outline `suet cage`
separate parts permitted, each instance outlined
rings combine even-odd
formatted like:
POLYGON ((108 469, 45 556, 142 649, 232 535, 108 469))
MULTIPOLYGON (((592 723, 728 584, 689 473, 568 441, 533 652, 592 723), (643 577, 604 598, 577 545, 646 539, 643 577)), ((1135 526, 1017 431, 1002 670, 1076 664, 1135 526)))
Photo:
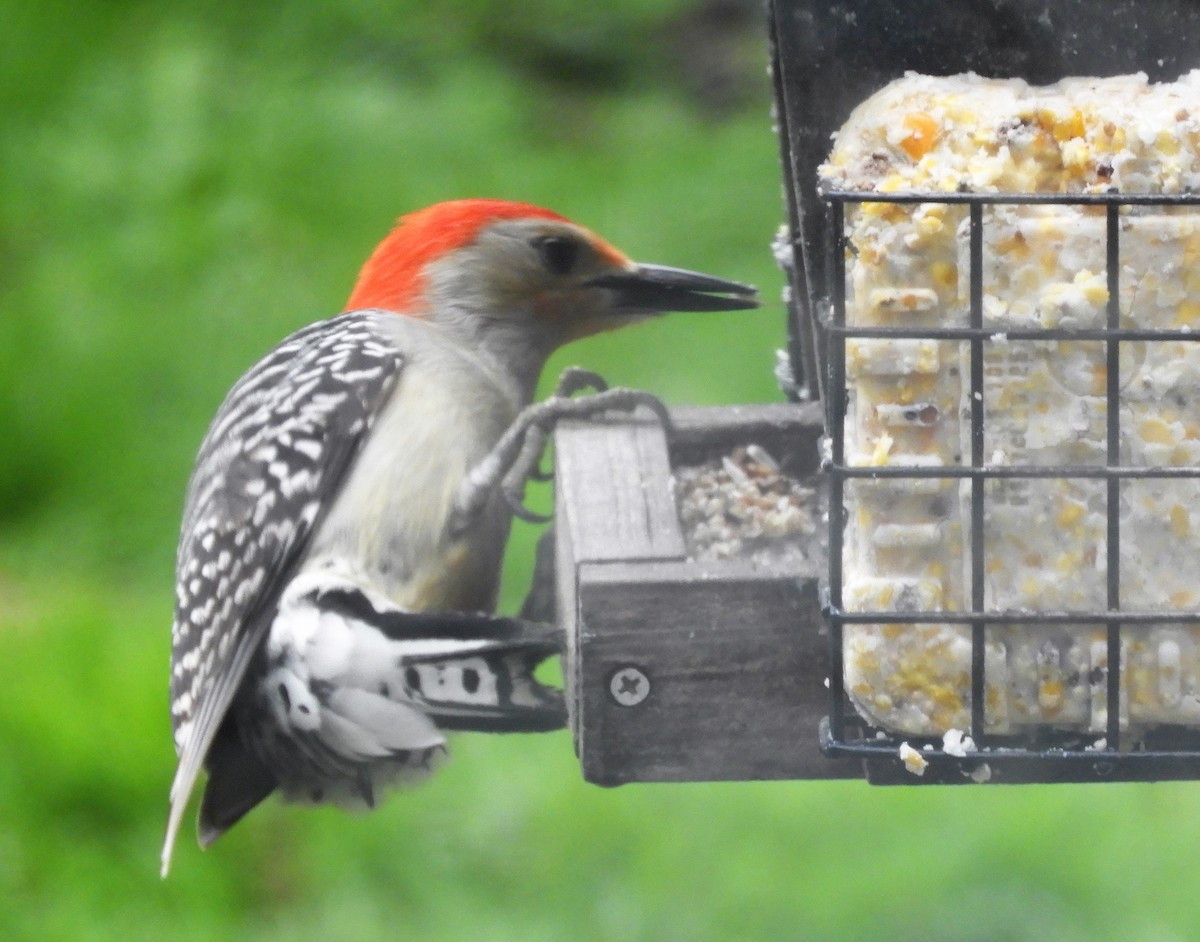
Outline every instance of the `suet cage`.
MULTIPOLYGON (((771 19, 776 101, 790 219, 790 372, 824 407, 829 488, 828 567, 822 602, 828 626, 829 696, 819 738, 826 756, 861 760, 870 781, 915 783, 1151 780, 1200 777, 1200 558, 1191 517, 1200 507, 1200 462, 1189 445, 1200 410, 1200 374, 1188 374, 1200 335, 1184 315, 1200 210, 1193 166, 1169 186, 1117 186, 1109 166, 1091 184, 1034 192, 975 186, 967 173, 958 186, 844 185, 848 175, 819 175, 834 136, 859 104, 909 72, 925 76, 976 75, 1046 85, 1070 77, 1146 73, 1151 81, 1172 81, 1200 65, 1200 4, 1162 0, 942 0, 831 2, 774 0, 771 19), (944 292, 896 275, 934 260, 918 235, 921 223, 943 227, 944 292), (881 259, 882 229, 894 224, 909 266, 881 259), (1142 289, 1175 279, 1182 289, 1161 311, 1142 289), (1180 447, 1145 447, 1160 426, 1182 437, 1180 447), (1040 252, 1044 284, 1012 270, 1040 252), (1081 307, 1057 306, 1054 291, 1077 290, 1081 307)), ((913 124, 891 139, 915 162, 929 145, 909 146, 925 130, 900 110, 894 120, 913 124)), ((1186 135, 1197 128, 1188 109, 1173 115, 1186 135)), ((1033 129, 1064 142, 1083 129, 1059 132, 1048 126, 1033 129)))

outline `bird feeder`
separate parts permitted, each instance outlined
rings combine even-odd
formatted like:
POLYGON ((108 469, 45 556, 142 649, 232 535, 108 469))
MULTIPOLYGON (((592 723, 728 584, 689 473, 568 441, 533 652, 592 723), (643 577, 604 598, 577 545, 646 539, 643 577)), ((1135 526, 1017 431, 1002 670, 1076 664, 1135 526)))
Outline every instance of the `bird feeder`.
POLYGON ((635 417, 569 424, 556 432, 556 605, 568 639, 564 670, 573 733, 586 779, 597 782, 863 777, 875 783, 1106 781, 1200 777, 1200 273, 1200 99, 1168 108, 1159 126, 1152 106, 1129 105, 1125 121, 1098 119, 1106 95, 1158 95, 1133 79, 1038 88, 1074 76, 1145 75, 1169 83, 1200 66, 1200 7, 1177 0, 909 0, 773 0, 770 13, 771 51, 790 235, 777 252, 789 279, 789 404, 675 410, 671 430, 635 417), (794 507, 785 550, 757 545, 764 528, 755 511, 794 507))

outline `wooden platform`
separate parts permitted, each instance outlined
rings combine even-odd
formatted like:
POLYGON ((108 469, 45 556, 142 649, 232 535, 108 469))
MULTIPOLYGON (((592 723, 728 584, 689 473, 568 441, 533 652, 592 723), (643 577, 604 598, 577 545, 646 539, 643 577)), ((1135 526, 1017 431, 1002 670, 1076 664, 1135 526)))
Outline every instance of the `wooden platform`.
POLYGON ((818 573, 742 561, 689 561, 670 483, 671 467, 717 459, 739 444, 760 443, 794 476, 815 472, 823 419, 818 406, 782 404, 675 410, 670 438, 655 419, 621 418, 561 425, 555 436, 556 492, 556 611, 569 639, 564 670, 573 733, 586 780, 607 786, 631 782, 861 777, 858 763, 826 758, 818 748, 818 723, 828 712, 829 653, 818 597, 818 573))

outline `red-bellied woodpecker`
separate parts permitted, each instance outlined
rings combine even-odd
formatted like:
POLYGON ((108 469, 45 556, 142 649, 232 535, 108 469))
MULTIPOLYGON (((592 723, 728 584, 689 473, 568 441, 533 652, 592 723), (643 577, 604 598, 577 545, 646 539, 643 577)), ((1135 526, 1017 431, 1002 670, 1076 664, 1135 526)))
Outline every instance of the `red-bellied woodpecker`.
POLYGON ((546 357, 563 343, 668 311, 745 309, 756 305, 751 287, 680 269, 636 264, 601 239, 559 215, 530 205, 490 200, 444 202, 404 217, 367 260, 343 314, 302 328, 274 348, 234 384, 204 438, 188 490, 178 553, 171 675, 171 712, 178 758, 163 856, 164 875, 183 813, 203 765, 208 775, 197 824, 202 845, 208 845, 275 789, 292 798, 371 806, 383 785, 422 777, 445 752, 445 730, 536 731, 559 728, 565 719, 561 693, 534 680, 533 668, 560 648, 551 628, 491 615, 515 499, 555 417, 647 401, 647 395, 621 389, 530 404, 546 357))

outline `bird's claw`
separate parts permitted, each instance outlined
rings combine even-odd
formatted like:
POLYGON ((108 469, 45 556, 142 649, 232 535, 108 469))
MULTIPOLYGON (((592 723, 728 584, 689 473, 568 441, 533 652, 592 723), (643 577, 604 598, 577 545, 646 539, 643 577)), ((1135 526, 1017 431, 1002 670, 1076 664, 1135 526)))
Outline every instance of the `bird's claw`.
MULTIPOLYGON (((547 483, 554 479, 553 467, 543 469, 541 462, 546 453, 548 440, 554 419, 545 424, 535 422, 526 429, 520 453, 505 476, 501 491, 513 515, 524 521, 539 524, 549 523, 554 517, 534 511, 524 505, 524 489, 527 482, 547 483)), ((595 393, 608 391, 609 386, 602 376, 594 371, 576 366, 564 368, 558 379, 551 400, 568 399, 585 390, 591 390, 595 393)))
POLYGON ((515 493, 506 488, 502 488, 501 493, 506 503, 513 515, 522 521, 537 525, 543 525, 552 522, 554 518, 553 514, 545 514, 532 510, 523 504, 523 493, 515 493))
POLYGON ((558 378, 553 396, 555 398, 568 398, 586 389, 590 389, 597 393, 606 391, 610 388, 606 380, 596 372, 581 367, 573 366, 565 368, 558 378))
MULTIPOLYGON (((589 389, 596 393, 606 392, 609 388, 607 381, 597 372, 573 365, 564 369, 558 378, 552 398, 559 399, 571 398, 578 393, 589 389)), ((545 453, 545 443, 549 430, 532 425, 527 436, 537 435, 540 443, 536 446, 538 461, 530 465, 528 470, 524 475, 525 480, 545 483, 554 479, 553 467, 543 470, 540 459, 545 453)))
POLYGON ((541 471, 540 463, 547 445, 548 431, 536 423, 530 425, 525 431, 520 450, 502 479, 500 492, 514 516, 526 522, 541 524, 550 522, 554 516, 542 514, 527 507, 524 503, 525 486, 530 480, 545 481, 552 479, 553 472, 545 473, 541 471))
POLYGON ((529 509, 524 503, 525 486, 531 480, 548 481, 554 474, 540 470, 540 463, 553 429, 560 420, 590 418, 606 412, 632 412, 641 406, 649 409, 669 431, 671 424, 670 414, 662 400, 647 391, 622 387, 610 388, 596 373, 573 367, 562 374, 555 392, 575 392, 587 388, 599 390, 587 396, 556 395, 530 406, 521 413, 482 462, 471 471, 459 492, 451 532, 460 533, 468 529, 487 505, 489 496, 498 490, 513 515, 524 521, 541 524, 554 518, 529 509))

